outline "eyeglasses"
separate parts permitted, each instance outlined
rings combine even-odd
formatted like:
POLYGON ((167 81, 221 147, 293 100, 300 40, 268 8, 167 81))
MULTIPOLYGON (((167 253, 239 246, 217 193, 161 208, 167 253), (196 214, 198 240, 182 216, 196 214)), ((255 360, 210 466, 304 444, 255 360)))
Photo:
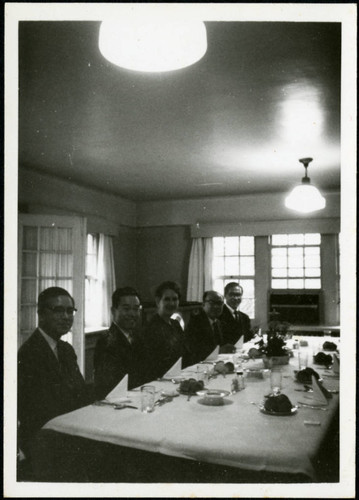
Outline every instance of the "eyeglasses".
POLYGON ((212 305, 219 306, 223 306, 224 302, 222 301, 221 301, 206 300, 204 301, 212 305))
POLYGON ((66 314, 70 316, 74 316, 77 310, 76 308, 72 308, 72 307, 65 308, 61 306, 57 306, 53 307, 47 307, 45 308, 51 311, 56 315, 62 315, 66 313, 66 314))
POLYGON ((124 312, 128 312, 132 311, 137 313, 141 311, 142 310, 142 306, 136 306, 132 307, 126 306, 118 306, 118 309, 122 309, 124 312))

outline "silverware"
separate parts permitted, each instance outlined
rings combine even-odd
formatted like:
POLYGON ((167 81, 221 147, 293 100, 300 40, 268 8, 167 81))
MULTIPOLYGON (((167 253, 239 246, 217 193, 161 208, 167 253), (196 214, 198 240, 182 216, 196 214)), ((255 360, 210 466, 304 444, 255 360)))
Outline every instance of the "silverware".
POLYGON ((157 400, 154 404, 156 406, 161 406, 166 403, 170 402, 174 399, 173 398, 172 396, 163 396, 157 400))
POLYGON ((326 408, 319 406, 315 406, 304 403, 298 402, 298 404, 300 407, 304 407, 313 409, 318 410, 327 411, 327 408, 326 408))
POLYGON ((135 409, 139 409, 135 406, 134 406, 123 403, 123 404, 112 405, 114 406, 112 407, 116 410, 121 410, 126 408, 135 409))

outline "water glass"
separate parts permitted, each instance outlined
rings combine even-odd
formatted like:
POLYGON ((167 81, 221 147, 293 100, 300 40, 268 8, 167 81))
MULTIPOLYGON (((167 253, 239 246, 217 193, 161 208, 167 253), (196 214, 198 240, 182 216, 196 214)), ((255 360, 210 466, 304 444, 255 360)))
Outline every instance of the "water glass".
POLYGON ((280 394, 282 387, 282 373, 281 369, 276 367, 271 369, 270 380, 271 389, 274 396, 280 394))
POLYGON ((197 366, 196 375, 197 381, 203 381, 205 385, 207 382, 208 384, 209 376, 208 369, 206 366, 198 365, 197 366))
POLYGON ((155 396, 155 386, 147 385, 145 385, 141 387, 141 412, 146 413, 152 412, 154 410, 155 396))
POLYGON ((298 366, 299 370, 301 370, 307 368, 308 364, 308 352, 299 350, 298 353, 298 366))

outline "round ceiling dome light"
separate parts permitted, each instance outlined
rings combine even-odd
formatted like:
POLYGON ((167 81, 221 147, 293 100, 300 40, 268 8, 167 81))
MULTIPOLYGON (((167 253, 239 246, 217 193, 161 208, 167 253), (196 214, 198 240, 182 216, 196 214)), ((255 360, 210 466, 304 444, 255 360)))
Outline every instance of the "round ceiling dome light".
POLYGON ((146 72, 163 72, 175 70, 189 66, 201 59, 207 50, 207 40, 206 27, 202 21, 177 21, 172 19, 167 21, 162 17, 157 20, 152 18, 148 20, 141 17, 131 17, 118 20, 108 20, 101 23, 99 34, 99 49, 103 56, 109 61, 114 64, 127 69, 146 72))

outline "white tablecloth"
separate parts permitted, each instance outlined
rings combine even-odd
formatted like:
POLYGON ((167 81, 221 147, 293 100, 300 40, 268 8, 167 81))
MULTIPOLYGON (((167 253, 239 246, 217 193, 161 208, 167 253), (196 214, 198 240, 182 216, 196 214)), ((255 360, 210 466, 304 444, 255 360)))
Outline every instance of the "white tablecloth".
MULTIPOLYGON (((180 395, 171 402, 156 408, 153 413, 145 414, 133 409, 116 410, 107 406, 89 406, 56 418, 46 424, 43 428, 59 432, 137 449, 160 453, 167 455, 235 467, 247 470, 289 473, 302 473, 315 480, 314 459, 339 404, 339 396, 334 394, 327 407, 327 411, 299 408, 295 415, 282 417, 263 414, 254 403, 260 403, 270 390, 269 378, 247 377, 245 389, 226 398, 224 406, 206 406, 201 403, 201 397, 193 396, 188 402, 186 396, 180 395), (306 426, 303 421, 319 421, 319 426, 306 426)), ((299 401, 307 401, 310 405, 310 400, 305 398, 308 394, 294 390, 304 388, 294 380, 294 370, 298 369, 297 351, 295 357, 290 360, 290 364, 283 366, 283 393, 287 395, 294 405, 299 401)), ((211 379, 206 387, 229 390, 233 376, 229 374, 224 377, 220 375, 215 379, 211 379)), ((324 384, 329 389, 339 389, 339 380, 329 376, 324 378, 324 384)), ((171 382, 155 381, 157 391, 179 387, 171 382)), ((311 362, 312 346, 325 341, 322 337, 310 340, 309 352, 311 362)), ((325 375, 325 369, 311 363, 309 364, 321 374, 325 375)), ((139 397, 138 392, 129 392, 134 401, 139 397)))

